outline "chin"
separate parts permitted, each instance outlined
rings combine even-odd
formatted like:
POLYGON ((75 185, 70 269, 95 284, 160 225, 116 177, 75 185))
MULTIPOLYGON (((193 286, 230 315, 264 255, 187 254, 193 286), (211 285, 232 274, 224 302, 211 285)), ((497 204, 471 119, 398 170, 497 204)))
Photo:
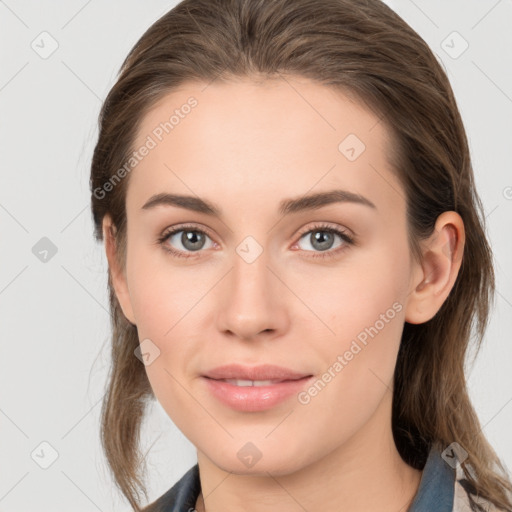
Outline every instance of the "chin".
POLYGON ((278 451, 270 447, 257 448, 258 443, 254 443, 248 442, 238 442, 234 444, 233 450, 226 451, 226 446, 221 453, 217 453, 207 456, 211 462, 224 471, 238 475, 265 476, 267 478, 269 473, 275 476, 281 476, 293 473, 310 463, 306 458, 304 450, 299 447, 290 446, 287 452, 282 449, 278 451), (264 455, 267 450, 268 455, 264 455))

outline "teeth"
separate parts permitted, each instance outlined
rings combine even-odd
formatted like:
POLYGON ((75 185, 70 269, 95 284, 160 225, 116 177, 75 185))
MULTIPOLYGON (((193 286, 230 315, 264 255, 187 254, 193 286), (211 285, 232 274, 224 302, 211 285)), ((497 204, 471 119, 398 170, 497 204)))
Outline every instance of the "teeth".
POLYGON ((262 386, 271 385, 276 383, 280 381, 264 380, 253 381, 249 380, 229 379, 220 379, 231 384, 233 384, 237 386, 262 386))

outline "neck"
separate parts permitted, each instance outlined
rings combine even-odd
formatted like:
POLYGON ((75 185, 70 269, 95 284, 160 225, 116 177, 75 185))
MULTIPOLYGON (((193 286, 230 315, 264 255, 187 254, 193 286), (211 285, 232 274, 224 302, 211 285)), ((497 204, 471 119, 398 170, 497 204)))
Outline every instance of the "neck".
POLYGON ((391 398, 387 398, 366 425, 350 439, 335 448, 326 456, 288 474, 275 477, 269 473, 265 476, 239 475, 222 470, 203 453, 198 450, 198 463, 202 491, 196 503, 197 512, 214 512, 243 510, 247 512, 260 512, 274 508, 284 512, 339 510, 342 503, 344 512, 382 512, 392 510, 399 512, 407 511, 419 486, 421 471, 412 468, 401 459, 393 439, 391 424, 391 398))

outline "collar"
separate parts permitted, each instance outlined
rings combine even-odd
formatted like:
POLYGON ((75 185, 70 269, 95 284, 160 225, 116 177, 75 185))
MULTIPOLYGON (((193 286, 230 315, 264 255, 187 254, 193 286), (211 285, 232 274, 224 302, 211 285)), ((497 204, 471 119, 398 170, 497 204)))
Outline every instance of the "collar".
POLYGON ((454 503, 455 470, 442 458, 441 453, 437 448, 432 447, 430 451, 425 465, 423 471, 418 490, 408 512, 430 512, 435 509, 438 512, 452 512, 454 503))

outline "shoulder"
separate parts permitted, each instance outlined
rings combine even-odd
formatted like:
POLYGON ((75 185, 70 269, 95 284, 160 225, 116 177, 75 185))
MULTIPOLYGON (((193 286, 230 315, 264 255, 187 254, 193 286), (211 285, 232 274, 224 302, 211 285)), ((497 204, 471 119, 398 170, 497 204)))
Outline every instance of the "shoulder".
POLYGON ((200 484, 198 464, 192 467, 167 491, 157 499, 142 509, 142 512, 188 512, 192 512, 195 508, 195 504, 200 492, 200 484))

